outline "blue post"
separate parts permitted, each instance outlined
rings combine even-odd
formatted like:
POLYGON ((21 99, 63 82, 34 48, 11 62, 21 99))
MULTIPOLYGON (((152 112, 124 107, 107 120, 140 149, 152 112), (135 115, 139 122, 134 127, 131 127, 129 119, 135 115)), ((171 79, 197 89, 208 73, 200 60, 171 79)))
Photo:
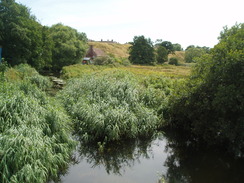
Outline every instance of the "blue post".
POLYGON ((2 46, 0 46, 0 62, 1 64, 2 56, 2 46))

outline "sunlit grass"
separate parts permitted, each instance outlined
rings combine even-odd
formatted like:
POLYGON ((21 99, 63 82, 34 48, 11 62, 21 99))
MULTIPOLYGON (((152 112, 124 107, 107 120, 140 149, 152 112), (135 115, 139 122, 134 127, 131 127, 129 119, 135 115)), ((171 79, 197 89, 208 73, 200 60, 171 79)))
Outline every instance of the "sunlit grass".
POLYGON ((99 42, 90 42, 87 44, 95 46, 94 47, 94 48, 98 48, 102 50, 105 54, 110 55, 112 55, 119 58, 128 58, 129 55, 128 48, 132 45, 128 44, 111 43, 99 42))
POLYGON ((190 74, 191 70, 191 66, 181 66, 167 65, 169 64, 154 66, 149 66, 133 65, 124 67, 124 66, 117 67, 109 66, 104 66, 86 65, 76 64, 78 65, 73 65, 64 67, 62 71, 62 76, 64 79, 75 78, 83 76, 84 74, 93 73, 98 73, 107 70, 120 70, 132 72, 136 76, 142 77, 147 76, 152 76, 152 75, 161 77, 180 78, 187 78, 190 74))

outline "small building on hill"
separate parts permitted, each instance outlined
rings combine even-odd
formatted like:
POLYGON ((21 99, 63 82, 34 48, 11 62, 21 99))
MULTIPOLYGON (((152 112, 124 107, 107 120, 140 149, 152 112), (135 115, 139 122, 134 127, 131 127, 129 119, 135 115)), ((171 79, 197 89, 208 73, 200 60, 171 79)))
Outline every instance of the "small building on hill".
POLYGON ((92 64, 94 59, 97 57, 99 57, 106 56, 106 55, 102 50, 98 48, 94 48, 93 45, 90 45, 90 46, 87 52, 85 57, 83 59, 82 64, 92 64))

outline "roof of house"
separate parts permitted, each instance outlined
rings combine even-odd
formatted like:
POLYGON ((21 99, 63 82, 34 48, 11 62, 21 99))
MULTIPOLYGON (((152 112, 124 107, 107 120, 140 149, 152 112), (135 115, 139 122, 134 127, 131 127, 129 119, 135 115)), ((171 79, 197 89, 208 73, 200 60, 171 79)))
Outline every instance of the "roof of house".
POLYGON ((91 57, 89 58, 93 57, 106 56, 106 55, 101 49, 97 48, 95 48, 91 45, 88 51, 87 52, 86 57, 91 57))

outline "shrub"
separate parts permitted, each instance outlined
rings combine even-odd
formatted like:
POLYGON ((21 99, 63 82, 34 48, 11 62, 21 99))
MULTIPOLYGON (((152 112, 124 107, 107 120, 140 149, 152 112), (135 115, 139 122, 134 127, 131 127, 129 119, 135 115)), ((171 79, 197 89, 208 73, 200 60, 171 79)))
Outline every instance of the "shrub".
POLYGON ((96 57, 94 60, 94 65, 111 65, 115 64, 115 59, 109 56, 103 56, 99 57, 96 57))
POLYGON ((226 28, 221 34, 220 41, 211 51, 210 55, 203 55, 200 60, 199 58, 191 77, 184 90, 182 86, 179 93, 174 99, 172 109, 172 125, 178 128, 184 129, 197 137, 202 141, 210 145, 221 145, 233 152, 239 156, 244 153, 244 120, 243 122, 244 116, 244 69, 244 54, 244 24, 236 25, 230 29, 226 28))
POLYGON ((175 57, 171 57, 169 60, 169 64, 174 65, 178 65, 178 59, 175 57))

